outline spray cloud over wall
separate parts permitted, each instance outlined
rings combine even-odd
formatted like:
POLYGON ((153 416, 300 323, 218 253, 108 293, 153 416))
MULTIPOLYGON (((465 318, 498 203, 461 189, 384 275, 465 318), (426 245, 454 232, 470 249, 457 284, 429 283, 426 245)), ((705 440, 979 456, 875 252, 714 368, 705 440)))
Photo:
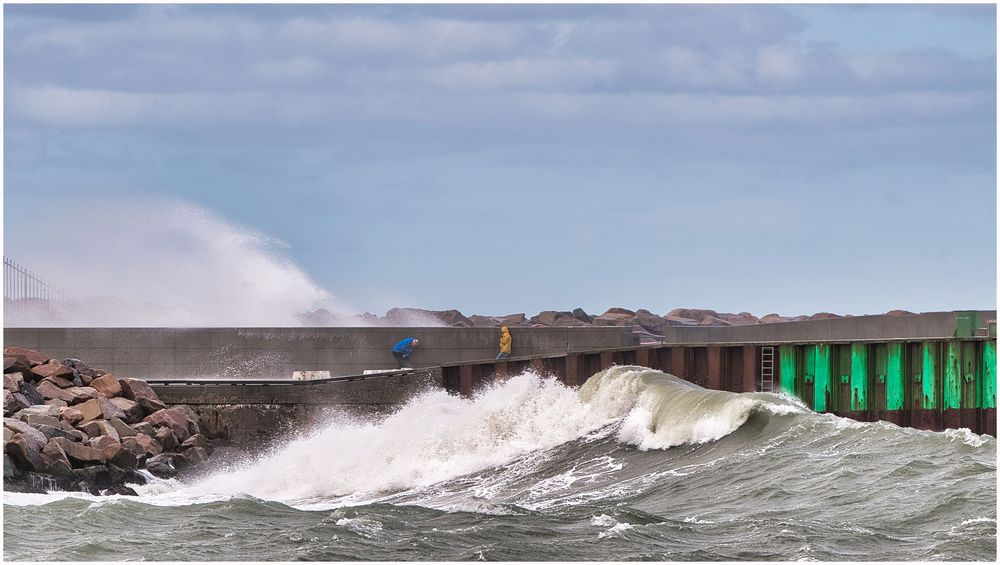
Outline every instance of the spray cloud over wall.
POLYGON ((238 226, 211 212, 191 203, 173 200, 130 203, 91 202, 48 212, 44 230, 26 231, 8 228, 5 253, 18 257, 49 283, 72 297, 52 314, 41 316, 37 311, 18 312, 5 308, 5 326, 88 326, 105 327, 292 326, 301 325, 301 314, 321 307, 338 314, 347 310, 280 251, 288 246, 274 238, 238 226))

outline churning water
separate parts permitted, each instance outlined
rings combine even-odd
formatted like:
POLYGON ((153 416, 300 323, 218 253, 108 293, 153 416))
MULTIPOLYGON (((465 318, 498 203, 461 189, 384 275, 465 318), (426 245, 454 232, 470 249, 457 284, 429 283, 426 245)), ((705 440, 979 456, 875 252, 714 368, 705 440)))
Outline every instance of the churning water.
POLYGON ((4 558, 12 560, 801 560, 992 560, 996 558, 996 440, 962 431, 935 433, 814 414, 792 399, 761 393, 738 394, 705 390, 664 373, 637 367, 612 367, 576 390, 526 372, 467 400, 431 390, 388 418, 372 422, 340 421, 245 465, 188 483, 169 481, 138 487, 140 497, 94 497, 76 493, 4 494, 4 558))

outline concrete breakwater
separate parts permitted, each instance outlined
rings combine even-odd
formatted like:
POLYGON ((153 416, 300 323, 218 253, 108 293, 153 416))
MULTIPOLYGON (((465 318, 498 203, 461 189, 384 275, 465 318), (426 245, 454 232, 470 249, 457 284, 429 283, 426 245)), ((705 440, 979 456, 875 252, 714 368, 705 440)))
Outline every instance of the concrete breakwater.
POLYGON ((55 489, 135 494, 125 483, 142 484, 146 481, 138 471, 144 469, 158 476, 171 477, 180 469, 196 466, 206 461, 211 452, 207 438, 201 434, 198 415, 185 405, 167 407, 144 380, 118 377, 102 369, 93 369, 80 360, 68 359, 61 362, 37 351, 14 347, 4 349, 4 490, 46 491, 55 489))

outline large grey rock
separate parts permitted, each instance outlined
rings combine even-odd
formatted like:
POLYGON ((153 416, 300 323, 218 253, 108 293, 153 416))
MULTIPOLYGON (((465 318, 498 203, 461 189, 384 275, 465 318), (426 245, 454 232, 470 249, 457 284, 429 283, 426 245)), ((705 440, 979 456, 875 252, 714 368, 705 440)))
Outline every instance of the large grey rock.
POLYGON ((15 433, 11 440, 4 443, 4 452, 9 455, 18 468, 26 470, 44 470, 48 463, 43 459, 41 451, 45 447, 45 442, 39 443, 29 439, 26 435, 19 433, 15 433))
POLYGON ((3 475, 4 479, 8 480, 13 478, 15 473, 15 467, 9 456, 4 452, 3 461, 4 468, 3 475))
POLYGON ((4 356, 4 374, 13 373, 28 374, 30 371, 31 365, 15 357, 4 356))
POLYGON ((181 450, 195 447, 208 448, 209 446, 207 438, 203 435, 199 433, 191 436, 184 441, 180 446, 181 450))
POLYGON ((58 399, 49 399, 44 402, 44 404, 61 408, 68 407, 68 402, 58 399))
POLYGON ((118 434, 119 438, 123 439, 127 437, 132 437, 137 434, 136 430, 127 424, 121 419, 116 417, 109 420, 109 422, 118 434))
POLYGON ((59 476, 68 476, 72 475, 72 466, 64 450, 55 442, 49 441, 41 451, 46 456, 49 461, 47 472, 59 476))
POLYGON ((177 456, 174 460, 178 468, 186 468, 204 463, 208 458, 208 453, 206 449, 202 447, 192 447, 177 455, 177 456))
POLYGON ((40 425, 45 425, 55 427, 59 427, 60 423, 59 418, 51 416, 39 414, 23 414, 23 410, 18 416, 21 420, 36 428, 40 425))
POLYGON ((103 451, 107 462, 127 470, 132 470, 137 467, 138 459, 136 455, 121 444, 116 443, 104 448, 103 451))
POLYGON ((64 437, 72 440, 73 441, 78 441, 78 436, 72 434, 72 432, 64 429, 60 426, 54 426, 42 424, 35 426, 37 430, 41 432, 46 438, 51 439, 55 437, 64 437))
POLYGON ((155 432, 155 428, 151 423, 147 422, 138 422, 130 425, 136 432, 137 434, 140 433, 145 434, 151 437, 155 432))
POLYGON ((22 381, 19 385, 20 393, 33 405, 43 404, 45 399, 44 398, 33 384, 27 381, 22 381))
POLYGON ((140 407, 145 415, 151 414, 166 408, 166 405, 158 400, 141 396, 136 402, 140 407))
POLYGON ((21 410, 16 417, 23 421, 25 417, 29 416, 38 415, 53 417, 58 418, 60 411, 59 407, 42 404, 31 406, 21 410))
POLYGON ((138 455, 154 456, 163 452, 162 446, 151 436, 142 433, 138 433, 133 437, 126 438, 121 444, 138 455), (135 446, 138 446, 136 450, 135 446))
POLYGON ((120 437, 115 429, 108 421, 99 419, 97 420, 87 421, 77 427, 84 431, 92 438, 103 436, 112 436, 116 441, 120 441, 120 437))
POLYGON ((167 451, 175 450, 180 444, 174 431, 170 428, 166 426, 158 427, 154 437, 163 447, 167 451))
POLYGON ((112 437, 107 435, 100 436, 91 438, 86 444, 92 447, 102 450, 102 451, 113 445, 120 445, 119 441, 112 437))

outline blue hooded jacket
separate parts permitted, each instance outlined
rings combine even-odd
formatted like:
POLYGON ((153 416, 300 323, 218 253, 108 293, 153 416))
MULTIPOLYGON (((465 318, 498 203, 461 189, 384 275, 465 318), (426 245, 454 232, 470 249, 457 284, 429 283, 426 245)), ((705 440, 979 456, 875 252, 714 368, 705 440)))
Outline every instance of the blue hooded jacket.
POLYGON ((401 353, 405 358, 411 355, 413 351, 412 343, 415 338, 409 337, 401 340, 393 346, 392 351, 395 353, 401 353))

